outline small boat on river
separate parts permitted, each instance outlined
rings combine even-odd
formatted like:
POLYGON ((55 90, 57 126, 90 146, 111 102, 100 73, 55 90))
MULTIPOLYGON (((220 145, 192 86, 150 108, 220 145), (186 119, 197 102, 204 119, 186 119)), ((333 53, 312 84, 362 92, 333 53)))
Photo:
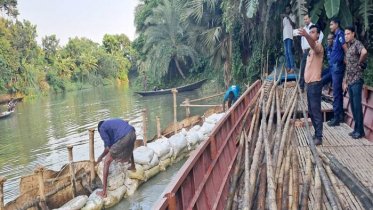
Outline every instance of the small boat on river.
POLYGON ((0 119, 6 118, 10 116, 14 113, 14 110, 10 111, 6 111, 1 113, 0 115, 0 119))
MULTIPOLYGON (((174 88, 179 92, 191 91, 192 90, 197 89, 202 86, 202 84, 208 79, 205 79, 198 81, 194 83, 187 85, 174 88)), ((137 94, 144 96, 153 96, 157 95, 168 94, 172 93, 171 91, 173 88, 171 88, 167 89, 154 91, 136 91, 137 94)))

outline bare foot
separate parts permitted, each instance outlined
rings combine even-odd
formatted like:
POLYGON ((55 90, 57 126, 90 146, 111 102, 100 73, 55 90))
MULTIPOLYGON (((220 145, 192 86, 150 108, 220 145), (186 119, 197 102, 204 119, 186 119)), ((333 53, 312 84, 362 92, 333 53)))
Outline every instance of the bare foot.
POLYGON ((296 71, 294 69, 290 69, 290 71, 288 71, 288 74, 292 74, 296 71))
POLYGON ((101 197, 104 198, 108 197, 107 196, 106 192, 102 191, 97 191, 97 193, 96 194, 101 197))
POLYGON ((134 167, 135 168, 131 168, 131 171, 135 173, 136 172, 136 168, 134 167))

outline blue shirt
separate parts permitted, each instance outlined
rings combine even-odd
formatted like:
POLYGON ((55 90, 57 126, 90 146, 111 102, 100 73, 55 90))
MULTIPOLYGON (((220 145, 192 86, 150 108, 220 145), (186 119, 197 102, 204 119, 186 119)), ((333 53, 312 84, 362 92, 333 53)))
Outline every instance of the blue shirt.
POLYGON ((346 43, 345 40, 344 33, 341 29, 337 29, 339 30, 335 33, 333 44, 333 46, 330 58, 330 62, 331 64, 336 63, 343 62, 344 58, 344 51, 342 47, 342 45, 346 43))
POLYGON ((228 100, 229 92, 231 92, 232 91, 234 95, 234 101, 238 101, 237 100, 239 96, 240 91, 240 87, 237 85, 232 85, 227 91, 224 97, 225 102, 226 101, 228 100))
POLYGON ((104 143, 105 149, 108 145, 110 147, 120 139, 125 136, 129 133, 136 130, 124 120, 117 118, 115 118, 117 119, 113 119, 105 120, 102 124, 99 130, 100 135, 104 143))

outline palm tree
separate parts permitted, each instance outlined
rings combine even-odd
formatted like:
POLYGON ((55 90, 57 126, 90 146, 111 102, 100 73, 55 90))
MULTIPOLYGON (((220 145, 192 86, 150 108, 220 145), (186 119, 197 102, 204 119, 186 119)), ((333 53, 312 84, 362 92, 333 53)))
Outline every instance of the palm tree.
POLYGON ((145 23, 149 26, 145 32, 147 39, 143 49, 147 56, 146 62, 149 64, 147 65, 153 71, 155 76, 159 79, 165 75, 168 71, 170 63, 174 62, 179 73, 185 79, 184 73, 180 67, 179 61, 181 60, 185 63, 188 58, 194 63, 197 62, 197 57, 198 55, 196 51, 193 47, 187 45, 187 35, 184 28, 182 27, 180 15, 183 8, 182 4, 177 0, 163 0, 163 4, 161 4, 154 9, 153 10, 153 14, 147 18, 145 23))

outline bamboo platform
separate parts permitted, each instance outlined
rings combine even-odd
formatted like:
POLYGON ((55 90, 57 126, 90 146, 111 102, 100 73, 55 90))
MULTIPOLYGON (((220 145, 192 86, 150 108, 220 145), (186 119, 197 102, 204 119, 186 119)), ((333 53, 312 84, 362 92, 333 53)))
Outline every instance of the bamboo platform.
MULTIPOLYGON (((373 172, 373 162, 371 161, 373 157, 373 143, 368 141, 367 139, 363 139, 355 140, 348 136, 348 133, 353 130, 346 124, 341 124, 341 126, 334 127, 330 127, 324 122, 323 139, 323 145, 318 147, 321 151, 331 153, 346 167, 353 172, 366 187, 373 192, 373 172)), ((309 147, 306 135, 306 127, 296 127, 295 131, 296 133, 297 150, 299 159, 300 175, 300 191, 302 191, 302 187, 305 179, 306 163, 306 154, 309 147)), ((364 208, 358 198, 336 177, 337 181, 337 185, 347 205, 352 209, 364 209, 364 208)), ((312 170, 312 175, 308 205, 309 209, 314 209, 316 204, 315 201, 315 186, 314 188, 315 166, 312 170)), ((322 209, 332 209, 323 190, 323 194, 322 209)), ((311 127, 311 133, 313 133, 313 127, 311 127)), ((312 160, 314 162, 313 157, 312 160)))

